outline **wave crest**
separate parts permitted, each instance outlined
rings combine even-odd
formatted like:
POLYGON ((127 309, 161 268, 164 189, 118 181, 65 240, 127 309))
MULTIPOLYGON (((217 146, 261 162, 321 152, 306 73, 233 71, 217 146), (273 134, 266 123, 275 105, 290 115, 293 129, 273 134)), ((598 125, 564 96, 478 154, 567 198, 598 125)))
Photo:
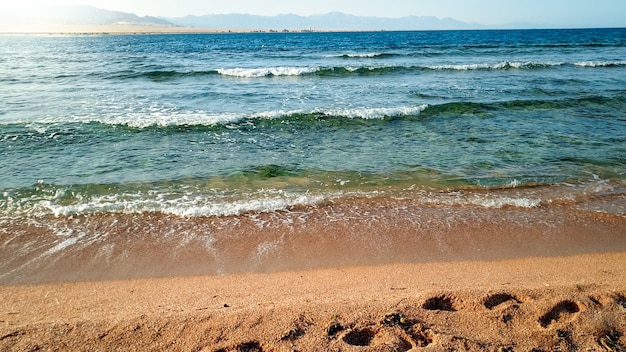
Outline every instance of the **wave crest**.
POLYGON ((222 68, 215 71, 224 76, 230 76, 244 78, 255 78, 277 76, 299 76, 314 73, 320 69, 317 67, 269 67, 265 68, 222 68))
POLYGON ((582 62, 578 62, 574 64, 575 66, 582 67, 592 68, 603 67, 621 67, 626 66, 626 61, 586 61, 582 62))
POLYGON ((489 102, 456 101, 439 104, 426 104, 388 107, 380 106, 345 108, 340 107, 314 108, 307 110, 277 110, 248 113, 240 112, 220 112, 197 110, 188 111, 169 108, 149 108, 126 114, 71 116, 50 117, 34 121, 16 121, 8 123, 0 122, 0 126, 14 126, 13 133, 6 130, 2 140, 15 140, 23 128, 36 131, 40 134, 49 134, 49 138, 55 138, 64 133, 62 126, 68 124, 79 124, 96 123, 115 126, 125 126, 133 128, 193 126, 221 126, 231 127, 244 123, 254 123, 259 120, 268 120, 285 121, 290 120, 304 122, 310 120, 318 121, 327 119, 364 120, 377 120, 399 118, 429 118, 456 115, 481 114, 493 111, 524 109, 564 109, 603 105, 623 109, 626 105, 626 98, 622 95, 614 96, 591 96, 575 98, 527 100, 516 100, 489 102))
POLYGON ((335 55, 331 55, 328 57, 343 58, 347 59, 360 58, 377 58, 390 57, 395 56, 395 54, 385 53, 381 53, 375 52, 377 53, 351 53, 335 55))
POLYGON ((426 66, 426 68, 434 70, 458 70, 462 71, 477 70, 497 70, 520 69, 537 69, 555 67, 564 65, 564 63, 558 62, 526 62, 504 61, 503 62, 493 63, 462 64, 442 65, 426 66))
MULTIPOLYGON (((284 66, 247 68, 241 67, 225 68, 203 71, 175 71, 169 70, 134 73, 126 73, 115 76, 112 78, 127 79, 145 78, 155 81, 166 81, 189 77, 218 75, 226 77, 251 78, 317 76, 321 77, 328 76, 375 75, 425 71, 486 71, 509 70, 535 70, 553 68, 561 66, 570 66, 582 68, 610 68, 626 66, 626 61, 589 61, 568 63, 564 62, 505 61, 500 62, 467 63, 451 64, 401 65, 371 65, 349 66, 284 66)), ((378 58, 392 54, 344 54, 336 57, 351 58, 378 58)))

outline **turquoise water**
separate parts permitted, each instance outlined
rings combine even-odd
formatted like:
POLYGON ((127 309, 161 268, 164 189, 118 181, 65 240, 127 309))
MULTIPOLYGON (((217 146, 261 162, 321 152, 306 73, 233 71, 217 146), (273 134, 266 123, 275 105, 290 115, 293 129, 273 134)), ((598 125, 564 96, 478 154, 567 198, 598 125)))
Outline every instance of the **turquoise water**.
MULTIPOLYGON (((0 210, 5 217, 20 214, 73 214, 103 212, 161 212, 188 216, 236 214, 247 211, 270 211, 342 197, 379 195, 414 196, 418 191, 438 192, 477 191, 490 200, 490 190, 505 188, 531 189, 541 185, 556 190, 544 201, 575 198, 591 189, 622 194, 626 178, 626 30, 620 29, 577 30, 396 32, 356 33, 268 33, 184 35, 21 36, 0 36, 0 210)), ((538 205, 534 198, 520 195, 517 201, 496 204, 538 205)))

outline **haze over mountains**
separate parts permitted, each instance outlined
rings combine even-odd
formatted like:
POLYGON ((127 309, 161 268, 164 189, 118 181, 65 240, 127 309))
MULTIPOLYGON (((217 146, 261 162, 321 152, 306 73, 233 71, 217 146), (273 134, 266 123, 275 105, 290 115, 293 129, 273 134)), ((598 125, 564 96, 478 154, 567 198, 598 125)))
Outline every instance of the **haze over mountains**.
POLYGON ((441 19, 429 16, 411 16, 399 18, 364 17, 335 12, 325 14, 308 16, 302 16, 290 14, 274 16, 260 16, 241 14, 190 16, 179 18, 169 18, 169 22, 182 26, 213 28, 230 28, 251 30, 255 29, 264 30, 409 30, 432 29, 468 29, 481 28, 481 26, 469 24, 449 18, 441 19))
MULTIPOLYGON (((218 14, 199 16, 188 16, 176 18, 164 18, 148 16, 141 17, 131 13, 105 10, 89 6, 75 5, 54 8, 48 11, 31 16, 24 16, 0 15, 3 25, 0 25, 0 32, 13 32, 12 28, 28 28, 27 24, 34 25, 45 24, 59 26, 132 26, 154 27, 156 30, 189 28, 221 30, 241 30, 245 31, 258 30, 292 31, 313 30, 432 30, 455 29, 484 29, 489 27, 477 24, 466 23, 449 18, 440 18, 429 16, 409 16, 401 18, 366 17, 350 15, 337 12, 308 16, 289 14, 274 16, 262 16, 243 14, 218 14)), ((512 24, 498 28, 526 28, 536 26, 531 24, 512 24)))

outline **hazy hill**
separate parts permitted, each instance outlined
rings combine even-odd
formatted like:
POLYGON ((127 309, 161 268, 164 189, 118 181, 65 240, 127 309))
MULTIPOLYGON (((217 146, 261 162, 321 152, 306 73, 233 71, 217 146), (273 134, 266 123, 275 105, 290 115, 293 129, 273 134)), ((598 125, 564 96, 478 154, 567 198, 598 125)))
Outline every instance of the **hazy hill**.
POLYGON ((140 25, 144 26, 148 25, 161 26, 173 26, 173 24, 161 18, 148 16, 140 17, 134 14, 117 11, 110 11, 97 8, 90 6, 75 5, 69 6, 56 7, 49 11, 42 19, 49 21, 59 22, 67 24, 96 25, 104 25, 123 24, 140 25))
POLYGON ((95 26, 122 25, 141 26, 176 26, 163 18, 152 17, 148 16, 140 17, 134 14, 117 11, 110 11, 90 6, 76 5, 49 8, 45 10, 35 9, 32 15, 18 15, 8 14, 0 15, 0 19, 3 22, 1 27, 16 26, 27 24, 32 25, 43 24, 95 26))
POLYGON ((208 28, 231 29, 251 30, 255 29, 264 30, 280 30, 284 29, 291 30, 408 30, 439 29, 470 29, 483 28, 479 26, 462 22, 449 18, 441 19, 429 16, 411 16, 399 18, 366 17, 350 15, 337 12, 332 12, 327 14, 308 16, 289 15, 263 16, 240 14, 228 14, 196 16, 189 16, 178 18, 166 18, 169 22, 181 26, 208 28))
POLYGON ((0 32, 31 31, 71 31, 72 27, 80 26, 80 31, 88 31, 92 28, 100 30, 105 26, 123 27, 129 30, 140 27, 147 31, 153 29, 159 31, 165 30, 186 31, 195 29, 236 30, 288 30, 292 31, 297 30, 414 30, 471 29, 486 28, 480 25, 465 23, 449 18, 442 19, 430 16, 409 16, 400 18, 367 17, 350 15, 338 12, 308 16, 288 14, 273 16, 263 16, 244 14, 224 14, 197 16, 188 16, 176 18, 164 18, 148 16, 141 17, 131 13, 105 10, 90 6, 73 5, 57 7, 28 16, 19 17, 0 13, 0 32))

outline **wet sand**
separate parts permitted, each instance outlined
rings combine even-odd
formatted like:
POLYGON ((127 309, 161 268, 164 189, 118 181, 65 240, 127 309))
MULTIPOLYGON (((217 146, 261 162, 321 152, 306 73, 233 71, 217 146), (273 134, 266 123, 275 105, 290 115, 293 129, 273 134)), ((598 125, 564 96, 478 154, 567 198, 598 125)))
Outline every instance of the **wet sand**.
POLYGON ((220 275, 248 272, 266 272, 319 269, 349 266, 368 266, 385 264, 488 260, 501 260, 531 257, 549 257, 608 252, 626 252, 626 216, 580 210, 571 205, 559 205, 530 208, 486 208, 478 206, 440 206, 426 205, 412 199, 362 198, 345 200, 269 213, 249 213, 237 216, 185 218, 161 214, 100 214, 2 220, 0 231, 0 284, 36 284, 41 283, 131 279, 179 276, 220 275))
POLYGON ((563 350, 623 351, 626 346, 626 218, 621 215, 582 210, 578 204, 555 204, 533 208, 462 206, 433 206, 407 199, 352 199, 270 213, 249 213, 238 216, 184 218, 160 214, 107 214, 4 220, 0 235, 0 350, 22 350, 305 351, 387 351, 429 350, 490 351, 548 351, 563 350))

